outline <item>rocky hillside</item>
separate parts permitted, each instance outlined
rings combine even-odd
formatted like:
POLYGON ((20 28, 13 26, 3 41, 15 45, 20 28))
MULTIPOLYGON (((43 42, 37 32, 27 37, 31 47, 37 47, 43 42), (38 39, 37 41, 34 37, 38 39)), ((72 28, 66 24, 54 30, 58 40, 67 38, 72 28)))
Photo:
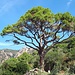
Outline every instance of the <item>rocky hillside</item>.
POLYGON ((21 55, 25 52, 29 53, 30 55, 34 50, 31 48, 23 47, 22 49, 18 51, 14 57, 17 57, 21 55))
POLYGON ((0 50, 0 63, 2 63, 6 60, 12 57, 17 57, 21 55, 25 52, 30 53, 32 53, 34 50, 31 48, 23 47, 25 48, 23 48, 19 50, 4 49, 0 50))
POLYGON ((10 58, 15 56, 18 51, 18 50, 5 49, 1 49, 3 50, 0 50, 0 63, 2 63, 6 60, 10 58))

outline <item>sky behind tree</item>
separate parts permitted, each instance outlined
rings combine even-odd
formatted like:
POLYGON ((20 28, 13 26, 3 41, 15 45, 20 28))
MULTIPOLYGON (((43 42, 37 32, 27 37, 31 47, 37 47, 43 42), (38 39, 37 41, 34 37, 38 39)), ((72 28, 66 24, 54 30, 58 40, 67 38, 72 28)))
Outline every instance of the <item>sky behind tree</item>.
MULTIPOLYGON (((41 6, 45 8, 49 8, 53 13, 58 13, 59 12, 63 13, 66 12, 70 12, 74 17, 75 15, 75 7, 74 9, 75 5, 75 0, 0 0, 0 33, 4 27, 8 25, 11 25, 17 22, 21 16, 25 14, 26 12, 27 11, 34 7, 39 6, 41 6)), ((21 49, 21 48, 25 46, 23 45, 18 45, 18 46, 13 44, 12 42, 5 42, 5 40, 12 39, 10 40, 14 39, 14 38, 10 36, 11 37, 7 36, 3 37, 0 36, 0 49, 8 48, 13 49, 21 49)))

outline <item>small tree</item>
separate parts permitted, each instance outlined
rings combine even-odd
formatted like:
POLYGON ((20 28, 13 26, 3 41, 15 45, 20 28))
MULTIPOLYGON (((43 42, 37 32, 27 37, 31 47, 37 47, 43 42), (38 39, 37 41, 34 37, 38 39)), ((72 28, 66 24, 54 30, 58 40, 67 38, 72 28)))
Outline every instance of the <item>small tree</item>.
POLYGON ((8 34, 12 34, 14 38, 15 37, 17 39, 13 40, 14 43, 18 45, 19 44, 24 44, 29 47, 34 49, 34 50, 38 51, 38 52, 40 59, 40 65, 41 69, 44 69, 44 58, 47 52, 53 48, 54 46, 55 45, 65 39, 71 36, 71 35, 75 35, 72 33, 74 33, 75 27, 75 17, 71 15, 71 14, 67 12, 65 13, 61 13, 53 14, 52 11, 47 8, 45 8, 38 6, 40 7, 35 7, 30 10, 27 11, 25 15, 21 16, 17 23, 12 25, 8 25, 8 26, 4 28, 1 34, 1 36, 8 35, 8 34))

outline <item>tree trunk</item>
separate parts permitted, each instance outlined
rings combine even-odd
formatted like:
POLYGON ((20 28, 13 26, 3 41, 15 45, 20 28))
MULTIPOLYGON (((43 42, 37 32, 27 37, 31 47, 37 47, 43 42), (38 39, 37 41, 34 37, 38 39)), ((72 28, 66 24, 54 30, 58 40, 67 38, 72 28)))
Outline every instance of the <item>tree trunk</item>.
POLYGON ((40 54, 39 53, 40 61, 40 68, 43 72, 44 70, 44 56, 46 55, 40 54))

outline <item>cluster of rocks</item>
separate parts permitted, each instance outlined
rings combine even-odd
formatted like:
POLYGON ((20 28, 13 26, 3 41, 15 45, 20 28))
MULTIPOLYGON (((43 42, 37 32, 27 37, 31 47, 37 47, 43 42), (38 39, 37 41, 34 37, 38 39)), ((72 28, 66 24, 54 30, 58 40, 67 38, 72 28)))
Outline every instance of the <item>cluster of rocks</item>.
POLYGON ((37 75, 40 70, 37 68, 35 68, 31 70, 25 74, 23 75, 37 75))
POLYGON ((51 74, 45 71, 40 70, 42 69, 35 68, 24 74, 25 75, 48 75, 51 74))

